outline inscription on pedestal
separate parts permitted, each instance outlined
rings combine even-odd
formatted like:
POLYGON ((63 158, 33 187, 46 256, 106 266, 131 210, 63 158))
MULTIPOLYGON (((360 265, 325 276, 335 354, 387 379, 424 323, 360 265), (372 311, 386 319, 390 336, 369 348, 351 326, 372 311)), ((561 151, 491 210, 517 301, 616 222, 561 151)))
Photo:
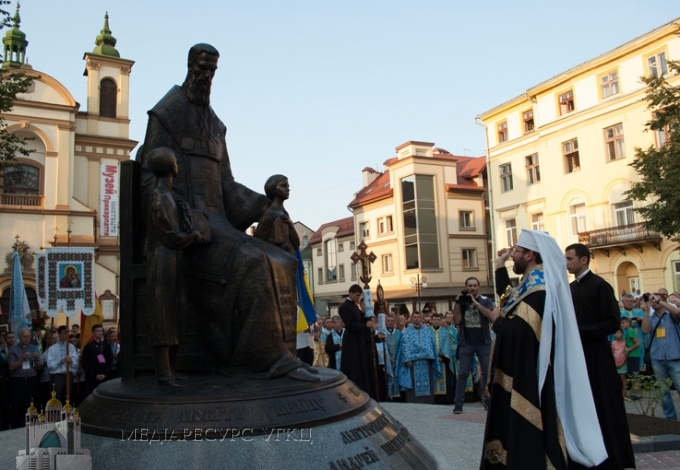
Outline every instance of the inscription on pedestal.
POLYGON ((234 408, 219 408, 200 410, 183 410, 175 422, 206 422, 241 420, 245 418, 245 410, 239 406, 234 408))
POLYGON ((326 409, 322 403, 324 398, 315 398, 313 399, 300 399, 266 405, 261 406, 269 418, 308 412, 318 410, 326 411, 326 409))
POLYGON ((377 462, 381 459, 371 450, 367 447, 365 447, 366 451, 353 456, 329 462, 330 468, 332 470, 349 470, 360 469, 367 465, 377 462))
POLYGON ((364 425, 341 432, 343 443, 347 444, 362 439, 379 432, 390 423, 385 415, 380 415, 379 417, 364 425))
POLYGON ((388 454, 386 455, 391 455, 398 451, 406 444, 409 434, 407 428, 401 428, 397 435, 391 440, 381 445, 381 448, 388 454))

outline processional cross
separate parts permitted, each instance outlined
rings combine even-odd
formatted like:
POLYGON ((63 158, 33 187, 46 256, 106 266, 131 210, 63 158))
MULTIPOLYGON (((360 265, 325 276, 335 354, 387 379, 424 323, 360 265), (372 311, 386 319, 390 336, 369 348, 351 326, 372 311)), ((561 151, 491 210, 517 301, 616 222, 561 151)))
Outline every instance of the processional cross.
POLYGON ((369 284, 372 278, 369 274, 369 265, 375 262, 377 258, 373 252, 367 253, 366 249, 368 248, 364 241, 362 240, 358 247, 358 251, 355 251, 350 258, 355 265, 361 260, 362 273, 360 277, 360 281, 364 283, 363 289, 370 289, 369 284))

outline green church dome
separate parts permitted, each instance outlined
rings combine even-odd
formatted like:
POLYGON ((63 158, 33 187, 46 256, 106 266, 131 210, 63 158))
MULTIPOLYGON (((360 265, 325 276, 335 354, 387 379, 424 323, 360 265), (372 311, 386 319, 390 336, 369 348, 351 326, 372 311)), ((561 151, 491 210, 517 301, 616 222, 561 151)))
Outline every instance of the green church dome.
POLYGON ((112 36, 108 21, 109 17, 107 12, 105 15, 105 20, 103 29, 100 32, 95 41, 97 47, 92 51, 95 54, 119 58, 120 54, 115 48, 117 40, 112 36))
POLYGON ((18 2, 13 20, 13 27, 7 31, 2 41, 4 46, 3 68, 18 68, 25 63, 25 55, 28 42, 26 39, 26 34, 20 30, 20 24, 21 20, 19 12, 20 6, 18 2))

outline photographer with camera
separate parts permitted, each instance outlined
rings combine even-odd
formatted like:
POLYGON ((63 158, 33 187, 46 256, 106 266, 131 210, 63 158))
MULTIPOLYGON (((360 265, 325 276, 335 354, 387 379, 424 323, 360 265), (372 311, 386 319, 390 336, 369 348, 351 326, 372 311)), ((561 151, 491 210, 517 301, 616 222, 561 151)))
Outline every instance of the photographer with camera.
MULTIPOLYGON (((453 414, 458 414, 462 413, 465 396, 465 391, 474 356, 476 354, 482 370, 482 375, 479 379, 479 387, 483 391, 486 385, 491 344, 490 326, 493 316, 494 304, 492 300, 479 294, 479 282, 477 278, 471 277, 465 281, 465 288, 457 298, 453 316, 454 323, 458 328, 458 348, 457 352, 460 363, 460 368, 456 383, 453 414)), ((484 406, 488 407, 488 398, 484 396, 484 406)))

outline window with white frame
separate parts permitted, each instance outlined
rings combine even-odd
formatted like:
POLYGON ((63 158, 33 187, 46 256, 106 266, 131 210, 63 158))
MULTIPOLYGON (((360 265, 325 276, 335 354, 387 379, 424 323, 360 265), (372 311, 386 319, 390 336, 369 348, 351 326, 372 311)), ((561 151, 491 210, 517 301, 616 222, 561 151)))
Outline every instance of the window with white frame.
POLYGON ((476 249, 462 249, 462 268, 477 268, 476 259, 476 249))
POLYGON ((570 173, 575 172, 580 170, 580 161, 578 147, 578 143, 577 139, 572 139, 572 140, 562 143, 562 148, 564 160, 565 173, 570 173))
POLYGON ((322 248, 317 248, 316 255, 318 256, 322 256, 322 248))
POLYGON ((309 237, 306 235, 303 236, 302 245, 305 246, 308 244, 309 237))
POLYGON ((381 234, 389 233, 393 231, 392 220, 392 216, 386 216, 378 219, 378 233, 381 234))
POLYGON ((332 239, 325 242, 326 258, 326 281, 337 281, 337 261, 336 240, 332 239))
POLYGON ((393 255, 390 254, 386 255, 382 255, 382 273, 384 274, 393 272, 392 261, 392 256, 393 255))
POLYGON ((673 264, 675 291, 680 291, 680 261, 674 261, 673 264))
POLYGON ((351 265, 351 280, 356 280, 357 278, 357 265, 353 263, 351 265))
POLYGON ((648 72, 650 76, 664 76, 668 71, 666 57, 665 52, 662 51, 647 58, 647 62, 648 72))
POLYGON ((504 121, 497 125, 497 129, 498 143, 502 143, 507 141, 508 139, 508 134, 507 123, 508 122, 504 121))
POLYGON ((617 226, 622 226, 631 225, 635 223, 634 210, 632 201, 625 201, 618 203, 614 204, 614 213, 617 226))
POLYGON ((459 213, 460 229, 470 229, 474 228, 473 211, 461 210, 459 213))
POLYGON ((343 282, 345 279, 345 273, 344 264, 340 264, 339 267, 339 278, 340 282, 343 282))
POLYGON ((527 185, 531 185, 540 182, 539 156, 536 152, 535 154, 531 155, 525 157, 525 165, 526 169, 527 185))
POLYGON ((499 166, 501 181, 501 192, 512 191, 513 187, 512 168, 510 163, 504 164, 499 166))
POLYGON ((608 161, 611 161, 625 158, 625 148, 622 122, 613 126, 604 129, 604 133, 607 156, 608 161))
POLYGON ((603 99, 610 97, 619 93, 619 88, 618 75, 617 71, 613 71, 600 77, 600 83, 601 95, 603 99))
POLYGON ((359 225, 359 232, 361 239, 364 239, 369 238, 369 223, 367 222, 360 222, 359 225))
POLYGON ((318 268, 318 284, 323 284, 323 268, 318 268))
POLYGON ((528 110, 524 112, 523 111, 522 116, 524 124, 524 132, 526 133, 534 130, 535 126, 534 119, 533 110, 528 110))
MULTIPOLYGON (((667 142, 669 138, 671 129, 672 128, 671 124, 666 124, 659 128, 654 130, 655 134, 656 144, 658 148, 663 147, 667 142)), ((664 112, 662 109, 653 113, 652 118, 656 119, 660 117, 659 114, 664 112)))
POLYGON ((577 236, 581 232, 587 232, 587 212, 586 208, 585 203, 577 203, 572 205, 571 205, 569 210, 571 223, 571 232, 572 236, 577 236))
POLYGON ((545 231, 544 221, 544 217, 542 212, 540 212, 531 215, 532 230, 545 231))
POLYGON ((570 90, 560 95, 558 99, 559 101, 560 115, 564 115, 574 111, 575 107, 574 100, 573 90, 570 90))
POLYGON ((517 241, 517 237, 516 222, 514 218, 510 219, 505 219, 505 227, 507 247, 511 247, 515 245, 517 241))
POLYGON ((338 243, 338 252, 344 252, 344 243, 338 243))
POLYGON ((355 248, 355 243, 354 241, 350 241, 350 250, 354 250, 355 248))

